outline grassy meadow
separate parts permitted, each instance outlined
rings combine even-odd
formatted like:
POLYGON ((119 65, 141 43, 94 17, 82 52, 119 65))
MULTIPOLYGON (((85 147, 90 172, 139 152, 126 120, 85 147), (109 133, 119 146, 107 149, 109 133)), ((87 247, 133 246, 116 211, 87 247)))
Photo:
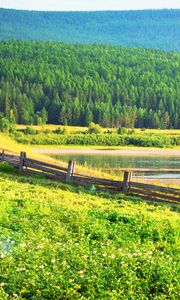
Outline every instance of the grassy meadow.
POLYGON ((89 192, 81 187, 68 185, 56 182, 51 182, 38 176, 32 177, 20 176, 8 165, 1 163, 0 168, 0 254, 1 261, 0 268, 0 299, 82 299, 141 299, 154 299, 158 300, 171 299, 178 299, 179 279, 178 271, 179 267, 178 263, 179 221, 179 217, 176 206, 153 204, 148 204, 137 199, 128 197, 121 194, 115 196, 103 193, 89 192))
MULTIPOLYGON (((147 129, 143 130, 139 128, 134 128, 134 132, 140 134, 140 133, 143 134, 144 132, 148 133, 157 134, 161 134, 176 135, 180 135, 180 129, 147 129)), ((49 124, 45 124, 43 125, 28 125, 28 127, 30 127, 36 131, 42 132, 46 130, 54 131, 61 127, 60 125, 49 124)), ((86 132, 88 129, 88 127, 78 126, 61 126, 68 128, 69 132, 73 134, 75 133, 79 133, 86 132)), ((16 127, 17 130, 25 130, 27 127, 27 125, 23 125, 17 124, 16 127)), ((102 128, 103 133, 104 132, 109 131, 116 132, 117 130, 117 128, 102 128)), ((127 131, 133 130, 131 128, 127 128, 127 131)))
POLYGON ((147 130, 121 128, 117 129, 113 128, 103 128, 96 124, 92 123, 89 128, 85 127, 61 126, 51 125, 35 126, 31 126, 17 125, 16 130, 12 135, 13 137, 18 143, 26 145, 56 145, 60 146, 64 145, 69 146, 106 146, 115 147, 128 146, 145 147, 168 148, 180 147, 180 130, 147 130))

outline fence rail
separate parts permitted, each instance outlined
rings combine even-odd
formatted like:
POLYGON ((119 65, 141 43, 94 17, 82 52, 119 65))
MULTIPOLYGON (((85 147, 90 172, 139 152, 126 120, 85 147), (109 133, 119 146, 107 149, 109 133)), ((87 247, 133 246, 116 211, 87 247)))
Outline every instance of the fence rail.
MULTIPOLYGON (((132 182, 132 172, 142 171, 145 169, 122 169, 124 173, 124 179, 121 181, 89 176, 81 174, 75 173, 76 163, 75 161, 69 161, 67 168, 54 164, 27 158, 26 152, 21 152, 19 156, 12 155, 5 153, 3 150, 0 154, 0 161, 5 161, 12 165, 19 170, 20 173, 31 174, 42 174, 46 176, 51 179, 60 180, 73 183, 84 186, 94 185, 97 190, 105 190, 117 193, 117 192, 121 192, 139 197, 143 199, 152 201, 161 202, 176 203, 180 203, 180 189, 171 188, 148 184, 136 182, 132 182)), ((167 169, 163 169, 167 172, 172 170, 167 169)), ((147 169, 150 171, 154 171, 154 169, 147 169)), ((180 170, 175 169, 176 172, 180 172, 180 170)))

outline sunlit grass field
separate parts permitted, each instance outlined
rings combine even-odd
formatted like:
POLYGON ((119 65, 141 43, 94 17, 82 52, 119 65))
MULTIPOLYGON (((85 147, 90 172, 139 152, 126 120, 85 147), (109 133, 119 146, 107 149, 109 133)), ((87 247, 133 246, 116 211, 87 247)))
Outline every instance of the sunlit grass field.
MULTIPOLYGON (((145 131, 139 128, 135 128, 134 131, 139 134, 140 133, 144 134, 144 132, 148 133, 161 134, 168 134, 179 135, 180 133, 180 129, 145 129, 145 131)), ((28 125, 28 127, 32 128, 35 130, 39 131, 43 131, 47 130, 54 131, 58 129, 60 127, 64 127, 64 126, 48 124, 44 125, 28 125)), ((88 129, 88 127, 76 126, 65 126, 69 131, 70 133, 75 134, 73 133, 86 132, 88 129)), ((109 130, 109 131, 116 132, 117 130, 117 128, 103 128, 104 133, 105 132, 109 130)), ((27 125, 16 125, 16 128, 21 130, 26 129, 27 125)), ((132 130, 131 128, 125 130, 132 130)))
POLYGON ((178 250, 179 236, 179 217, 176 206, 148 204, 135 198, 130 198, 120 194, 115 196, 103 193, 90 192, 81 187, 68 185, 56 182, 51 182, 43 178, 20 176, 10 167, 5 164, 0 163, 0 254, 1 261, 0 268, 0 299, 111 299, 115 300, 122 299, 159 299, 178 299, 179 280, 178 269, 178 260, 179 254, 178 250))

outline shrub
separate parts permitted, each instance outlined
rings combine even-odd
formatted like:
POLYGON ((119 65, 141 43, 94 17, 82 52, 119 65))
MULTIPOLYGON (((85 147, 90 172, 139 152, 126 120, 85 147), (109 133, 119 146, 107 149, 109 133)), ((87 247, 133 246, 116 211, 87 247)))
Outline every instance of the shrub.
POLYGON ((95 133, 93 134, 98 134, 102 133, 102 127, 98 124, 94 124, 96 123, 91 122, 89 128, 89 130, 88 130, 90 134, 95 133))
POLYGON ((119 127, 117 130, 117 134, 118 134, 122 135, 126 133, 126 129, 123 127, 119 127))
POLYGON ((54 132, 54 133, 59 134, 63 134, 63 128, 62 127, 58 127, 54 132))
POLYGON ((27 126, 25 130, 25 134, 28 135, 32 135, 36 134, 36 130, 29 126, 27 126))
POLYGON ((109 134, 107 133, 98 134, 92 133, 82 134, 64 134, 65 131, 63 129, 63 134, 58 135, 54 133, 47 134, 41 133, 34 135, 24 135, 21 133, 15 133, 14 136, 17 142, 25 144, 50 145, 77 145, 112 146, 116 146, 131 145, 145 147, 159 147, 159 148, 175 146, 176 145, 180 145, 180 136, 174 136, 162 134, 130 134, 132 135, 126 134, 121 135, 116 133, 109 134))

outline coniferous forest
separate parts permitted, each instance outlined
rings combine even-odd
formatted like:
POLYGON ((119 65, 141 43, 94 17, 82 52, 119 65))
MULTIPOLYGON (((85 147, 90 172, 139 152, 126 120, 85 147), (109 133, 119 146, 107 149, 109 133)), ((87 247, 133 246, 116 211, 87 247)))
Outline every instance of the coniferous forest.
POLYGON ((0 40, 16 39, 21 40, 32 40, 36 41, 45 40, 58 41, 68 43, 83 43, 81 44, 92 43, 118 45, 131 47, 136 46, 146 48, 180 51, 180 10, 176 9, 152 10, 122 11, 105 11, 83 12, 56 12, 34 11, 28 11, 8 9, 0 9, 0 40))
POLYGON ((126 48, 118 46, 65 44, 54 42, 5 41, 4 41, 0 41, 0 111, 9 119, 13 119, 16 123, 29 124, 49 123, 66 125, 89 125, 91 121, 97 123, 104 127, 117 127, 121 126, 128 127, 161 128, 180 128, 180 53, 136 48, 126 48))

